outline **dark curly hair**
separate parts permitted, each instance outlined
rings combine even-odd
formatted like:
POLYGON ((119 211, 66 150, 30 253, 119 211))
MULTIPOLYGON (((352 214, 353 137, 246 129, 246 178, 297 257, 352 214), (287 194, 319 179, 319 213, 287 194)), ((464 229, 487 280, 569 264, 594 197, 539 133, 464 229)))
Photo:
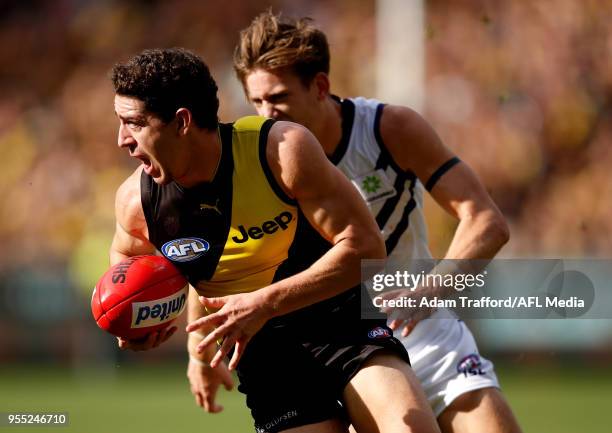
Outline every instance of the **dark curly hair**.
POLYGON ((198 127, 212 130, 216 130, 218 120, 217 113, 219 105, 217 94, 217 86, 207 66, 201 58, 187 50, 180 48, 169 49, 147 49, 124 63, 119 63, 114 66, 111 73, 111 77, 116 93, 120 95, 134 97, 144 102, 146 110, 157 115, 165 122, 172 121, 178 108, 186 108, 191 111, 194 122, 198 127))
POLYGON ((241 31, 239 42, 234 51, 234 69, 244 87, 246 76, 258 68, 271 71, 288 68, 298 75, 302 83, 307 87, 318 72, 329 74, 330 60, 329 47, 325 34, 314 26, 310 18, 294 19, 284 19, 279 15, 275 15, 269 10, 257 16, 247 28, 241 31))

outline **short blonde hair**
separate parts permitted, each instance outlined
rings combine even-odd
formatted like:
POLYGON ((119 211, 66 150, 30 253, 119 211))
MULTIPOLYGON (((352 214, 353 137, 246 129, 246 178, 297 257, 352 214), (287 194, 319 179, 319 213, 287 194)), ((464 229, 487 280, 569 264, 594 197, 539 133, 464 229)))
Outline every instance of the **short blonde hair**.
POLYGON ((317 73, 322 72, 328 74, 330 61, 329 48, 325 34, 314 26, 310 18, 292 19, 282 20, 280 15, 274 15, 270 9, 255 18, 247 28, 241 31, 239 42, 234 51, 234 68, 239 79, 244 86, 246 75, 259 68, 270 71, 288 68, 298 75, 304 85, 308 85, 317 73))

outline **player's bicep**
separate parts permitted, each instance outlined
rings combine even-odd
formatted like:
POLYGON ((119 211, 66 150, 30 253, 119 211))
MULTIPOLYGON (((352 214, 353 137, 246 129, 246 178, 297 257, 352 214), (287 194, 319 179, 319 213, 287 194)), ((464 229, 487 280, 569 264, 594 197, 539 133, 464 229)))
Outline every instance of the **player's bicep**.
POLYGON ((304 214, 313 226, 325 237, 334 244, 341 238, 354 235, 357 230, 365 228, 378 231, 372 224, 371 217, 361 197, 356 190, 344 176, 343 174, 330 164, 330 167, 321 168, 307 187, 302 189, 296 197, 304 214))
POLYGON ((289 195, 295 198, 312 226, 333 243, 348 237, 380 236, 378 229, 359 193, 339 170, 329 162, 316 138, 303 127, 291 127, 276 135, 280 143, 275 154, 273 146, 272 155, 276 162, 273 171, 279 182, 289 195))
POLYGON ((140 198, 139 176, 140 172, 137 170, 120 186, 117 192, 115 202, 115 209, 116 223, 115 232, 110 250, 110 256, 111 264, 117 263, 127 257, 144 254, 152 254, 156 251, 154 246, 149 242, 147 226, 140 198))
POLYGON ((488 209, 494 209, 494 205, 488 194, 475 174, 468 165, 458 159, 451 150, 446 147, 428 122, 417 113, 405 107, 389 106, 384 109, 381 124, 381 134, 395 162, 404 170, 409 170, 415 173, 438 204, 453 216, 458 218, 488 209))
POLYGON ((117 222, 109 254, 111 265, 131 256, 149 254, 154 254, 156 251, 155 247, 147 240, 133 235, 129 233, 117 222))
POLYGON ((385 106, 383 110, 380 125, 380 132, 384 145, 389 151, 393 160, 402 170, 414 172, 424 185, 436 180, 436 173, 456 156, 446 147, 438 135, 424 118, 414 111, 406 107, 396 106, 385 106))

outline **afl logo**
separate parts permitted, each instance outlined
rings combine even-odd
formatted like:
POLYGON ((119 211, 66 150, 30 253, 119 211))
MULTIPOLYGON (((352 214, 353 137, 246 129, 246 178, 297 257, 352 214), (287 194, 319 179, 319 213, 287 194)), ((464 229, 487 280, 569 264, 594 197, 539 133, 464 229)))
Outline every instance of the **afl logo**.
POLYGON ((185 262, 194 260, 202 256, 205 252, 209 250, 209 244, 207 241, 200 238, 180 238, 182 239, 177 239, 167 242, 163 245, 161 250, 164 255, 169 259, 176 262, 185 262))
POLYGON ((368 332, 368 337, 372 339, 383 338, 388 338, 392 335, 391 334, 388 329, 379 326, 373 329, 368 332))

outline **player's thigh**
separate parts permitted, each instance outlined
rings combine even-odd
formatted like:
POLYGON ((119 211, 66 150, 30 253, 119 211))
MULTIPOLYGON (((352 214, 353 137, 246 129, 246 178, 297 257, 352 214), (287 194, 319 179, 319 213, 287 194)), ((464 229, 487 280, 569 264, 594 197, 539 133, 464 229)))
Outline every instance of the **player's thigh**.
POLYGON ((244 353, 237 370, 240 383, 237 389, 246 395, 246 403, 251 412, 256 430, 263 433, 276 433, 282 431, 289 431, 304 426, 306 432, 315 431, 312 426, 320 424, 332 432, 337 431, 329 428, 336 424, 329 422, 338 419, 343 419, 344 411, 339 401, 339 386, 333 386, 332 377, 302 344, 291 339, 285 329, 266 325, 251 340, 244 353))
POLYGON ((439 432, 433 413, 417 380, 408 364, 395 355, 387 351, 378 351, 367 360, 345 388, 343 394, 344 402, 351 422, 358 433, 388 433, 417 432, 422 433, 439 432))
POLYGON ((348 433, 348 428, 345 422, 338 419, 332 419, 321 422, 313 424, 305 425, 285 430, 282 430, 282 433, 348 433))
POLYGON ((456 398, 438 417, 438 422, 443 433, 466 433, 470 432, 503 433, 520 433, 521 429, 508 404, 499 389, 491 387, 475 390, 465 393, 456 398))

